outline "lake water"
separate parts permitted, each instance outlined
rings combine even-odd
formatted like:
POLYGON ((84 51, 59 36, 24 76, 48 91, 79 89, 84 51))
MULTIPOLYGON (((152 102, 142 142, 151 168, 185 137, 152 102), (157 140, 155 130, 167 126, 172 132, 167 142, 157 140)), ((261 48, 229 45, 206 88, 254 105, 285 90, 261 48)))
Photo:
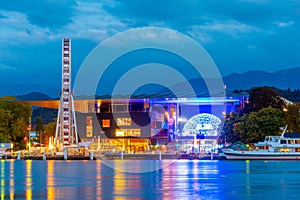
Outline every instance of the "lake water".
POLYGON ((216 161, 206 161, 178 160, 171 163, 167 161, 109 161, 105 162, 97 161, 48 161, 14 160, 8 161, 0 160, 1 182, 1 199, 174 199, 206 199, 240 199, 244 200, 251 199, 298 199, 300 195, 300 161, 228 161, 224 160, 216 161))

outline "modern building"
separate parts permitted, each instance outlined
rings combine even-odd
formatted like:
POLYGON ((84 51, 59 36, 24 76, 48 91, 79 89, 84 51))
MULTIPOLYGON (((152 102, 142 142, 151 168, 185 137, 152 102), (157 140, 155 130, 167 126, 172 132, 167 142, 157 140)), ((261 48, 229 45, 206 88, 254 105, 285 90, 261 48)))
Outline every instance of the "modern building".
MULTIPOLYGON (((178 151, 207 152, 217 148, 217 140, 222 127, 224 115, 231 112, 239 112, 243 107, 248 98, 244 97, 211 98, 204 97, 200 98, 141 98, 129 99, 123 98, 113 99, 96 99, 74 100, 74 105, 76 112, 76 121, 78 130, 78 134, 81 141, 94 141, 91 148, 107 151, 120 151, 133 152, 161 150, 166 151, 178 151)), ((58 109, 59 104, 59 100, 51 100, 49 101, 27 101, 22 103, 34 106, 38 106, 58 109)))
POLYGON ((76 113, 79 136, 81 140, 100 139, 101 143, 94 143, 95 148, 101 147, 103 150, 134 152, 155 150, 158 149, 165 151, 182 151, 207 152, 218 147, 217 140, 222 128, 224 115, 230 112, 237 112, 243 105, 243 99, 235 98, 220 99, 202 98, 146 98, 144 99, 133 99, 129 100, 123 99, 100 100, 90 101, 85 105, 85 112, 80 112, 76 113))

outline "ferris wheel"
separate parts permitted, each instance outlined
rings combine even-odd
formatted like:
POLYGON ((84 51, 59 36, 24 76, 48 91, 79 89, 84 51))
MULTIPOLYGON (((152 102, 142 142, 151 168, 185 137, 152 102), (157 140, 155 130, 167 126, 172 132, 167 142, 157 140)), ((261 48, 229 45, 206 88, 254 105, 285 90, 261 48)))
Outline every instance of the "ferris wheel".
POLYGON ((73 95, 71 87, 71 39, 65 37, 62 42, 62 79, 61 94, 57 120, 55 137, 54 141, 54 145, 59 145, 63 146, 67 145, 78 144, 78 134, 77 129, 75 112, 73 95))

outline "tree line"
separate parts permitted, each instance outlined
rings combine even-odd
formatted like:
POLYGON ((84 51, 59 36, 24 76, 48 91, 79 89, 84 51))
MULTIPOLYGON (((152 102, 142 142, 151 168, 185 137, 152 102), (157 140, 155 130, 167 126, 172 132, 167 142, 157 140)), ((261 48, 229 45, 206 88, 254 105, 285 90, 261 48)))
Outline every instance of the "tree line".
POLYGON ((226 114, 224 121, 224 125, 220 137, 220 142, 224 142, 233 143, 237 141, 241 141, 245 143, 255 143, 264 139, 268 135, 276 135, 280 134, 281 130, 279 128, 284 126, 288 123, 288 131, 293 132, 300 132, 300 103, 287 104, 281 97, 277 89, 266 87, 258 87, 256 88, 252 88, 249 92, 249 101, 245 105, 244 109, 239 113, 232 113, 226 114))
POLYGON ((30 129, 30 124, 32 112, 32 108, 29 106, 27 106, 19 104, 14 104, 8 101, 11 100, 16 100, 16 98, 14 97, 3 97, 1 98, 0 99, 0 142, 14 143, 13 144, 14 151, 15 150, 26 149, 26 141, 28 140, 29 136, 28 134, 30 129))
POLYGON ((5 96, 0 98, 0 142, 5 143, 13 143, 13 149, 17 151, 18 150, 26 149, 26 144, 34 142, 43 143, 43 144, 48 143, 48 139, 50 136, 54 136, 55 132, 56 124, 55 119, 49 120, 47 116, 53 116, 53 112, 57 113, 57 111, 53 111, 53 109, 47 109, 44 113, 40 115, 36 115, 37 110, 40 111, 40 109, 33 110, 31 106, 13 103, 11 101, 17 100, 16 97, 9 96, 5 96), (30 138, 29 133, 31 131, 35 131, 38 136, 35 138, 30 138), (44 125, 44 121, 49 122, 44 125), (51 115, 48 113, 51 112, 51 115))

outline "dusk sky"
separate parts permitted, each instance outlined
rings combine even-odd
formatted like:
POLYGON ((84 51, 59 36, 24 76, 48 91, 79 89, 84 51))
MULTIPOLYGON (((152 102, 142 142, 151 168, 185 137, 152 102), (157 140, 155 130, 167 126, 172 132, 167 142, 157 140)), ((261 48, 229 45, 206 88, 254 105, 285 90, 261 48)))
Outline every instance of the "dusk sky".
POLYGON ((300 66, 300 0, 294 0, 213 0, 209 1, 193 0, 106 0, 99 1, 79 0, 0 0, 0 96, 22 94, 33 91, 43 92, 51 96, 56 96, 61 84, 61 38, 68 37, 72 39, 72 61, 73 73, 76 73, 84 59, 94 47, 104 40, 120 32, 141 27, 158 27, 172 29, 189 36, 201 44, 215 62, 222 76, 226 76, 232 73, 241 73, 252 70, 262 70, 271 72, 300 66))

